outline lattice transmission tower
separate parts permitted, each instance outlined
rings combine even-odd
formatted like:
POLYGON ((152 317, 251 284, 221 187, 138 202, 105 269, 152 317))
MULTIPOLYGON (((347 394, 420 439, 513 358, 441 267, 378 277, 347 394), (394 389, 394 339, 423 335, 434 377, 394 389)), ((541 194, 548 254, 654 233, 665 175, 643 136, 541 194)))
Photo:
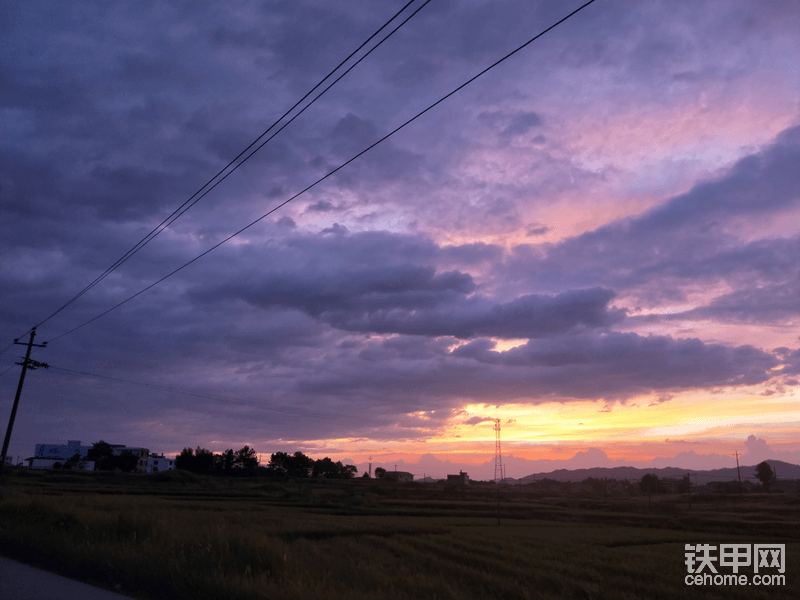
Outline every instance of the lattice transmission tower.
POLYGON ((496 439, 495 464, 495 483, 499 485, 503 479, 503 471, 500 436, 500 418, 496 419, 493 419, 496 439))

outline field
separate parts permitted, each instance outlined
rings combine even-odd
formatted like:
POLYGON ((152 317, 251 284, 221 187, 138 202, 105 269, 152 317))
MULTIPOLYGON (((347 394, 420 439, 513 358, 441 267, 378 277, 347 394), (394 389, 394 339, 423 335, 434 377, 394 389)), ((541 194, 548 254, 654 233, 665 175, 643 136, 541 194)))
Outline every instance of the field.
MULTIPOLYGON (((115 473, 17 472, 4 476, 0 506, 0 554, 140 599, 451 598, 717 598, 722 599, 795 598, 800 580, 800 504, 796 493, 751 494, 692 497, 691 508, 685 495, 644 497, 549 496, 530 486, 497 489, 489 483, 450 488, 441 484, 396 484, 369 480, 278 482, 257 478, 202 477, 180 472, 145 475, 115 473), (685 585, 684 547, 688 543, 786 543, 786 585, 685 585)), ((740 571, 752 577, 751 567, 740 571)))

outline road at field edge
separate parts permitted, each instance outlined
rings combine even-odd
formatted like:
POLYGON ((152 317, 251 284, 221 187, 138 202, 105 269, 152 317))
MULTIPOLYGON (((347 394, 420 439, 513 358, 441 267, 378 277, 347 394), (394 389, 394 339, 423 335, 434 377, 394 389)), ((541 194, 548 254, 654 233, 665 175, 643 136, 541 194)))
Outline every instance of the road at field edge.
POLYGON ((129 597, 125 596, 73 580, 14 561, 4 557, 0 557, 0 597, 4 600, 133 600, 129 597))

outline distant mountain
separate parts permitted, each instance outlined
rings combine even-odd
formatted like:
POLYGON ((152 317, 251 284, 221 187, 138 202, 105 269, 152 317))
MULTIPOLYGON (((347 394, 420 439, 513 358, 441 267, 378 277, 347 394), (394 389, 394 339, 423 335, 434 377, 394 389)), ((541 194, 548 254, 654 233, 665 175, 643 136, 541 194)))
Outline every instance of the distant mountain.
MULTIPOLYGON (((656 475, 660 478, 680 478, 689 473, 717 478, 735 480, 738 476, 736 468, 725 468, 702 471, 670 467, 662 468, 638 468, 627 466, 620 467, 577 469, 573 470, 561 469, 549 472, 532 474, 521 478, 522 484, 529 483, 546 478, 558 481, 582 481, 590 477, 600 479, 604 478, 622 480, 639 480, 643 475, 651 473, 656 475)), ((800 479, 800 466, 777 460, 766 460, 777 474, 778 479, 800 479)), ((755 465, 746 466, 742 465, 740 469, 742 479, 754 479, 755 465)))

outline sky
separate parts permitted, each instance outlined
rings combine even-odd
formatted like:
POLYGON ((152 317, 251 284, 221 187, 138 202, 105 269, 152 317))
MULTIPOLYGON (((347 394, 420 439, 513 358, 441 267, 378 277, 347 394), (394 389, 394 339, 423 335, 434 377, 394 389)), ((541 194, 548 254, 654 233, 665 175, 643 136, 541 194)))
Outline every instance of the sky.
POLYGON ((348 462, 443 476, 460 468, 491 479, 497 418, 508 477, 557 468, 629 465, 705 469, 753 464, 768 458, 798 463, 800 444, 798 304, 800 300, 800 2, 632 2, 597 0, 306 192, 294 196, 582 4, 578 2, 414 2, 381 35, 421 9, 250 159, 97 285, 55 314, 195 193, 405 5, 401 2, 48 2, 5 0, 0 6, 0 268, 1 428, 5 431, 25 348, 12 342, 38 324, 33 357, 51 368, 28 371, 8 453, 30 457, 36 444, 102 440, 173 454, 197 445, 217 452, 250 444, 264 459, 281 450, 348 462), (257 223, 148 290, 100 316, 260 218, 257 223))

